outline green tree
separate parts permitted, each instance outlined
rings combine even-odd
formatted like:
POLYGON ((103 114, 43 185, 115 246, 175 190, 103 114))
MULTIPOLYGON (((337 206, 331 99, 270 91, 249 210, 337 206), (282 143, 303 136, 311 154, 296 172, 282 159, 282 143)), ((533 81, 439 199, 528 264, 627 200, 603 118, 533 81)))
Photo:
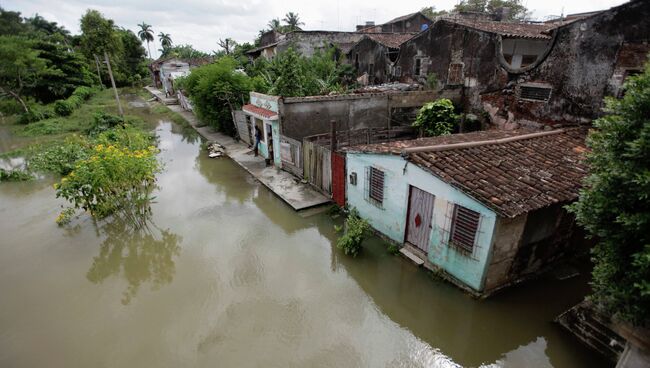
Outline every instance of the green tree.
POLYGON ((133 32, 129 30, 123 29, 118 31, 121 41, 121 48, 117 64, 118 73, 120 74, 116 83, 123 84, 136 82, 136 81, 149 75, 146 60, 146 52, 139 37, 133 32))
POLYGON ((296 52, 293 48, 289 49, 277 55, 270 64, 266 75, 269 80, 270 88, 268 92, 269 93, 286 97, 299 96, 304 96, 306 93, 304 63, 301 55, 296 52))
POLYGON ((268 26, 269 26, 271 30, 274 30, 278 31, 280 30, 282 26, 281 21, 279 18, 273 18, 268 22, 268 26))
POLYGON ((23 19, 20 12, 6 11, 0 7, 0 35, 17 35, 22 33, 27 30, 27 26, 23 23, 23 19))
POLYGON ((436 17, 448 14, 448 11, 444 10, 440 10, 438 11, 435 6, 428 6, 430 7, 425 7, 420 10, 424 15, 431 19, 435 19, 436 17))
POLYGON ((82 54, 70 50, 65 41, 64 36, 59 33, 55 33, 52 35, 36 39, 32 41, 32 49, 37 51, 40 58, 46 61, 48 68, 36 79, 32 85, 26 87, 25 93, 40 102, 47 103, 60 99, 69 97, 78 86, 89 86, 93 84, 94 78, 82 54))
POLYGON ((639 325, 649 326, 650 322, 650 124, 650 62, 642 75, 629 78, 625 86, 625 94, 622 99, 606 98, 606 115, 593 123, 595 128, 589 135, 587 143, 592 152, 586 154, 591 173, 586 179, 578 201, 568 208, 576 215, 578 221, 598 243, 591 251, 594 264, 592 285, 593 293, 592 299, 606 311, 626 321, 639 325))
POLYGON ((204 122, 219 130, 231 135, 235 133, 232 111, 241 107, 242 101, 247 100, 252 87, 252 82, 249 76, 236 70, 237 64, 235 60, 227 56, 219 59, 214 63, 198 67, 182 82, 184 90, 188 92, 198 117, 204 122))
POLYGON ((172 40, 170 34, 161 32, 158 35, 160 43, 163 48, 168 48, 172 46, 172 40))
POLYGON ((142 41, 147 43, 147 47, 149 54, 149 58, 152 59, 152 56, 149 43, 154 41, 154 34, 152 28, 151 30, 151 25, 149 25, 144 22, 141 22, 143 23, 137 25, 141 28, 138 32, 138 36, 142 41))
POLYGON ((0 94, 9 96, 19 102, 25 113, 29 111, 28 106, 25 102, 23 93, 26 88, 33 87, 42 76, 51 72, 47 65, 47 61, 39 56, 39 52, 32 48, 33 42, 22 37, 16 36, 0 36, 0 94))
POLYGON ((226 55, 230 55, 233 50, 236 46, 237 45, 236 41, 230 38, 225 38, 227 39, 221 39, 216 43, 223 49, 223 53, 226 55))
POLYGON ((109 56, 113 56, 120 48, 120 40, 113 20, 104 18, 102 14, 96 10, 88 10, 82 17, 80 21, 81 34, 80 45, 81 50, 88 60, 94 60, 94 56, 103 56, 105 51, 109 56))
POLYGON ((297 31, 301 30, 300 26, 304 25, 304 22, 300 21, 299 15, 297 13, 289 12, 288 12, 283 19, 283 20, 286 24, 286 31, 290 32, 293 31, 297 31))
POLYGON ((200 50, 194 49, 191 45, 187 44, 183 45, 174 45, 164 50, 162 57, 168 57, 189 58, 198 58, 207 57, 210 55, 200 50))
POLYGON ((452 133, 458 124, 458 116, 455 112, 455 109, 452 102, 448 99, 443 98, 426 104, 421 108, 416 118, 416 120, 412 125, 413 127, 421 129, 426 136, 434 136, 447 135, 452 133))
POLYGON ((522 19, 526 17, 528 13, 526 6, 522 4, 521 0, 462 0, 454 7, 454 11, 459 12, 463 11, 470 12, 474 12, 494 14, 499 8, 508 8, 510 11, 505 20, 511 20, 522 19))

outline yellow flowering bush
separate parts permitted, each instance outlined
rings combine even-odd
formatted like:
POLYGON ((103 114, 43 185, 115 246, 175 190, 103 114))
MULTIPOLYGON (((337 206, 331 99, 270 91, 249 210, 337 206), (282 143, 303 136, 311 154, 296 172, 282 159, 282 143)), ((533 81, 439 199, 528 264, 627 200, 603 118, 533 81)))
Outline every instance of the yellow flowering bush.
POLYGON ((151 145, 141 149, 135 149, 116 144, 107 144, 99 143, 94 146, 88 157, 77 162, 73 170, 56 185, 57 197, 65 198, 76 208, 80 208, 87 211, 94 217, 100 219, 110 215, 117 215, 136 224, 150 211, 151 192, 155 185, 155 175, 162 169, 156 157, 158 149, 151 145))

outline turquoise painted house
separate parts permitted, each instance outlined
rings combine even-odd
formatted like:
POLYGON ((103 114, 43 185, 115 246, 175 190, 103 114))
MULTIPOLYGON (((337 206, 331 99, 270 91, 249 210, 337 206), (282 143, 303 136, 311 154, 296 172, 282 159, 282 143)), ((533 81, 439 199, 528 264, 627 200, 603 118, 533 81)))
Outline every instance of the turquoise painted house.
POLYGON ((583 161, 585 130, 577 128, 534 133, 519 131, 487 131, 351 147, 345 149, 347 178, 346 191, 348 207, 353 207, 378 231, 403 246, 402 253, 428 268, 442 270, 450 280, 477 295, 485 296, 503 287, 517 282, 546 268, 558 259, 576 248, 570 241, 575 220, 562 206, 576 199, 586 168, 583 161))
MULTIPOLYGON (((250 103, 243 106, 242 110, 246 115, 249 138, 253 145, 255 140, 255 129, 258 128, 261 134, 261 138, 258 149, 261 156, 268 160, 278 168, 282 168, 282 162, 280 156, 280 143, 279 96, 273 96, 254 92, 250 92, 250 103)), ((242 135, 242 131, 238 134, 242 135)))

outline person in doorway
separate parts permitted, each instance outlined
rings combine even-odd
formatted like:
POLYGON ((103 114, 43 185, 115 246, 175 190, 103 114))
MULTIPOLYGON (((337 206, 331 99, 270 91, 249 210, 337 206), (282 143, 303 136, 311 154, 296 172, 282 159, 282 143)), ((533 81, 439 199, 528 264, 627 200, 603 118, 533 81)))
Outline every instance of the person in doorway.
POLYGON ((273 148, 273 141, 271 133, 270 132, 267 138, 268 140, 268 157, 269 157, 266 161, 267 166, 269 166, 273 164, 274 157, 273 148))
POLYGON ((254 156, 258 156, 259 145, 261 140, 261 135, 262 135, 260 130, 259 127, 255 126, 255 141, 254 150, 254 156))

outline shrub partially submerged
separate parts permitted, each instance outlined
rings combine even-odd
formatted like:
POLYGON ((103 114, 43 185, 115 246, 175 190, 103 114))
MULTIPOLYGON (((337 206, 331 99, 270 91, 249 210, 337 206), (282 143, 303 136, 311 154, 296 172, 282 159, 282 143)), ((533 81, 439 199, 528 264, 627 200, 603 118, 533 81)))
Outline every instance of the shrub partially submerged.
POLYGON ((356 209, 352 209, 346 220, 344 229, 345 231, 343 235, 337 240, 337 248, 343 250, 346 255, 352 255, 354 258, 360 252, 362 243, 370 227, 367 221, 359 217, 358 213, 356 209))

